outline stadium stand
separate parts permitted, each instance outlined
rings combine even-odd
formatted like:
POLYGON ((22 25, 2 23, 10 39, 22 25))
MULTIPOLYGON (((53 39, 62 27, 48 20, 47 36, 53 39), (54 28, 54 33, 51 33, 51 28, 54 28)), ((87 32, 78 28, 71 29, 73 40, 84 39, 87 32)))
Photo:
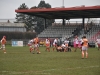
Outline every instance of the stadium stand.
POLYGON ((88 24, 86 29, 84 29, 82 28, 82 24, 80 23, 76 24, 78 23, 69 23, 71 24, 67 25, 64 26, 60 24, 56 25, 58 24, 49 27, 47 28, 42 32, 38 35, 38 37, 43 38, 49 37, 50 38, 62 38, 66 37, 71 39, 71 42, 73 42, 73 37, 76 35, 78 35, 79 39, 81 39, 83 35, 84 36, 85 35, 89 40, 90 45, 95 45, 96 40, 99 36, 100 38, 100 24, 98 23, 99 24, 94 23, 92 24, 90 23, 88 24))
MULTIPOLYGON (((69 38, 71 38, 72 41, 74 39, 72 38, 76 35, 81 38, 84 35, 86 35, 90 41, 96 41, 92 39, 94 39, 95 36, 96 38, 98 34, 99 36, 99 32, 100 28, 99 30, 100 27, 95 26, 93 27, 94 24, 90 23, 89 25, 85 24, 85 18, 100 18, 100 6, 96 5, 98 6, 83 6, 64 8, 54 8, 44 9, 40 9, 36 10, 38 9, 28 10, 30 9, 26 10, 15 10, 15 12, 20 13, 26 14, 28 15, 32 15, 33 13, 33 16, 39 16, 45 19, 62 19, 63 20, 62 24, 65 25, 65 26, 54 26, 46 28, 45 30, 38 35, 38 37, 44 38, 46 37, 53 38, 51 37, 56 38, 56 37, 58 38, 66 36, 69 38), (78 18, 82 18, 82 23, 79 27, 78 24, 74 24, 73 27, 70 23, 68 27, 68 24, 67 27, 65 24, 64 19, 68 20, 73 19, 80 19, 78 18), (99 29, 96 29, 97 28, 99 29)), ((44 27, 46 27, 46 20, 45 21, 44 27)), ((90 19, 89 21, 91 22, 90 19)), ((99 24, 100 26, 100 21, 99 24)))
POLYGON ((60 38, 61 38, 65 36, 69 37, 68 38, 73 36, 75 31, 77 30, 75 29, 82 28, 80 26, 82 25, 78 25, 72 24, 73 25, 69 24, 71 25, 67 25, 65 26, 59 25, 51 26, 46 29, 37 36, 40 37, 44 37, 42 38, 46 37, 57 38, 55 37, 60 38))

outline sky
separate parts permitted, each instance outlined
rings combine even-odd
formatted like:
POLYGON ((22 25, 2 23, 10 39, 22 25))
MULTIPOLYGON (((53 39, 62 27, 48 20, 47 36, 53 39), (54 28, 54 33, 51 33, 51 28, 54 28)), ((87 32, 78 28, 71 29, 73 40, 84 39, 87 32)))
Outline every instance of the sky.
MULTIPOLYGON (((38 4, 39 4, 41 0, 0 0, 0 19, 15 19, 16 15, 15 9, 16 9, 23 3, 25 3, 29 8, 33 6, 38 6, 38 4)), ((67 7, 82 6, 80 5, 91 6, 100 5, 100 0, 44 0, 45 2, 50 4, 52 7, 52 8, 56 7, 60 7, 63 6, 63 2, 64 2, 64 6, 67 7)))

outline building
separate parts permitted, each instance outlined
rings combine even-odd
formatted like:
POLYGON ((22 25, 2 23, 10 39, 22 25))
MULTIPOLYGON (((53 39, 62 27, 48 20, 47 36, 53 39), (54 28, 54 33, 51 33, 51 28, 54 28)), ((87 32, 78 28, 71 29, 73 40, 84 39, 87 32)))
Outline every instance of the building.
POLYGON ((3 31, 10 32, 26 32, 25 24, 23 23, 13 23, 16 21, 13 19, 8 19, 10 20, 6 19, 0 19, 0 32, 5 32, 3 31))

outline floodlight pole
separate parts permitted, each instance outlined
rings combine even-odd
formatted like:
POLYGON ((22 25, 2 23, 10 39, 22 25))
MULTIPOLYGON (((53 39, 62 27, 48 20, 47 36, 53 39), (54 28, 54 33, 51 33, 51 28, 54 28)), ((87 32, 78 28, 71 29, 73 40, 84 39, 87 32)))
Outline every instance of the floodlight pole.
POLYGON ((62 4, 64 8, 64 0, 63 0, 62 4))

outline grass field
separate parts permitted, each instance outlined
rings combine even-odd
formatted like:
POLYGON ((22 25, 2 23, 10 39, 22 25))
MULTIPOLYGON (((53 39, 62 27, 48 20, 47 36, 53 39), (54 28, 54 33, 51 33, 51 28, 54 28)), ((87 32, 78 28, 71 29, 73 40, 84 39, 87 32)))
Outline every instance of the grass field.
POLYGON ((81 59, 81 51, 79 50, 76 51, 78 52, 58 52, 54 51, 48 52, 45 51, 45 47, 40 47, 41 53, 42 54, 31 54, 29 51, 28 47, 13 47, 7 46, 6 49, 7 49, 7 53, 5 55, 1 49, 0 52, 0 75, 100 75, 100 51, 99 51, 95 48, 89 48, 88 52, 89 54, 89 58, 87 59, 81 59))

